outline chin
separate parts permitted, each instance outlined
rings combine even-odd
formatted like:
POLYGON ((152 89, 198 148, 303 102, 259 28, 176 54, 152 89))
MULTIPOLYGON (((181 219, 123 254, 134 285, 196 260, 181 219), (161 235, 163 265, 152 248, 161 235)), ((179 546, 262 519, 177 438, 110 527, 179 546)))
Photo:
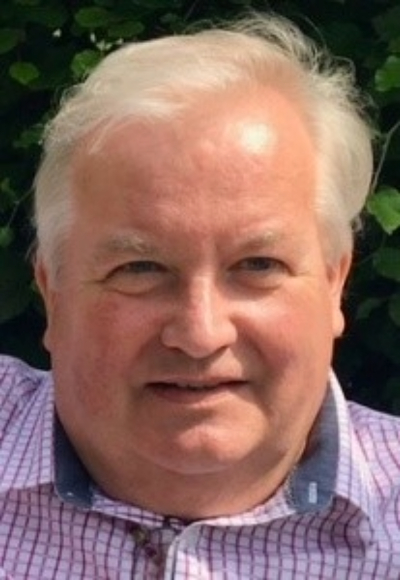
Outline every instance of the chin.
POLYGON ((182 438, 178 441, 171 442, 164 447, 165 452, 157 453, 157 462, 162 468, 184 475, 197 475, 215 473, 228 469, 244 460, 248 452, 248 450, 234 446, 228 441, 222 441, 209 436, 200 441, 196 438, 182 438))

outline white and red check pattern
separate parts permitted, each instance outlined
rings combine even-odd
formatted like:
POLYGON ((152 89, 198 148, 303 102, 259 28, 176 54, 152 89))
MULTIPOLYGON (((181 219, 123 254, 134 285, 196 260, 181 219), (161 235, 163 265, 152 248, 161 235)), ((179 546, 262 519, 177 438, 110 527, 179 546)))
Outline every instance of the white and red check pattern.
POLYGON ((400 419, 377 413, 345 401, 335 379, 331 377, 329 393, 310 441, 312 453, 302 461, 275 496, 254 510, 237 516, 190 523, 150 513, 137 507, 121 504, 104 496, 95 486, 74 454, 54 414, 51 374, 31 369, 18 360, 0 356, 0 580, 141 580, 182 579, 201 580, 319 580, 323 579, 352 580, 400 580, 400 419))

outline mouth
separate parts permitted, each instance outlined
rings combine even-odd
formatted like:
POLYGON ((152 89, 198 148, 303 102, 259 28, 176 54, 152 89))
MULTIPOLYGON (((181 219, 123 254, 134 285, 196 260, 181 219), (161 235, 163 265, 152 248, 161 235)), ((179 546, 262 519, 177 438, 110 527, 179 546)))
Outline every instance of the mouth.
POLYGON ((204 401, 218 397, 222 397, 241 389, 248 384, 246 381, 233 379, 225 379, 214 381, 188 381, 184 380, 170 381, 160 381, 147 383, 147 386, 154 394, 166 400, 179 403, 192 403, 204 401))

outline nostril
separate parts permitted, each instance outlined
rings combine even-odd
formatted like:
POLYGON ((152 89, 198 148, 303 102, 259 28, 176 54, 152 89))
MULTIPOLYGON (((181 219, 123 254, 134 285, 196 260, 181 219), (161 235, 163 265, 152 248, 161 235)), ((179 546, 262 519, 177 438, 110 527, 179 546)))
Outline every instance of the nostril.
POLYGON ((171 349, 176 349, 195 359, 205 359, 227 348, 233 344, 236 339, 236 332, 226 332, 222 333, 221 330, 216 332, 205 332, 198 328, 191 330, 180 330, 172 327, 164 329, 161 337, 161 341, 164 347, 171 349))

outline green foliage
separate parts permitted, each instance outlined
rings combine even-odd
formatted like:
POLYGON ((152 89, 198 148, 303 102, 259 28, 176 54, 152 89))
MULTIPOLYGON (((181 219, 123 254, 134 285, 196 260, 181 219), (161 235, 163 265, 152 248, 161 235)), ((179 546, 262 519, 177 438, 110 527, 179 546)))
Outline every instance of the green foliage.
POLYGON ((393 188, 389 187, 384 187, 379 190, 368 200, 367 207, 369 212, 377 221, 386 234, 393 234, 400 226, 400 192, 393 188))
POLYGON ((386 92, 392 89, 396 89, 400 88, 400 58, 394 55, 390 55, 386 60, 381 68, 378 69, 375 76, 375 81, 376 89, 381 92, 386 92))
POLYGON ((84 78, 106 53, 126 40, 143 39, 181 31, 204 21, 235 18, 248 8, 264 11, 268 7, 293 19, 305 32, 326 45, 344 62, 353 62, 357 79, 375 104, 370 108, 375 124, 378 159, 373 189, 365 214, 365 228, 356 251, 353 276, 348 288, 345 304, 348 326, 345 336, 338 343, 335 362, 351 396, 377 407, 400 413, 400 50, 400 8, 397 0, 326 0, 320 3, 313 0, 207 0, 82 0, 3 0, 0 12, 0 113, 2 132, 0 144, 0 351, 16 354, 36 364, 46 365, 48 361, 40 345, 44 324, 42 306, 34 287, 26 254, 34 236, 30 226, 31 184, 40 154, 40 141, 43 128, 64 89, 84 78))
POLYGON ((27 62, 16 62, 11 65, 9 69, 9 73, 10 77, 19 83, 23 85, 29 85, 41 75, 38 69, 34 64, 27 62))
POLYGON ((0 323, 7 321, 19 315, 24 311, 28 304, 30 299, 30 273, 26 264, 21 258, 21 256, 10 251, 4 250, 0 250, 0 269, 1 273, 0 282, 0 294, 2 306, 0 313, 0 323))
POLYGON ((400 249, 389 247, 383 247, 376 251, 373 256, 373 265, 376 272, 381 276, 400 282, 400 249))

